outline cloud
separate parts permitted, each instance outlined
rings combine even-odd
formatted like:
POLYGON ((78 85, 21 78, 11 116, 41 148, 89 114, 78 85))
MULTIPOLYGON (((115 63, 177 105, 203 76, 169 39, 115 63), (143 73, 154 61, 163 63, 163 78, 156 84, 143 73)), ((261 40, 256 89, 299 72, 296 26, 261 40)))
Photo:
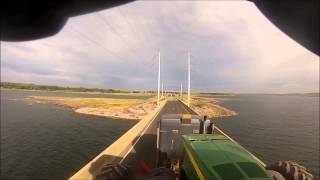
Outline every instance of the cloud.
POLYGON ((251 2, 225 1, 174 2, 158 1, 154 2, 144 1, 138 1, 126 5, 82 16, 71 18, 61 32, 55 36, 39 40, 16 43, 1 42, 1 81, 28 82, 47 84, 109 88, 155 90, 157 85, 157 52, 161 51, 162 80, 166 88, 170 90, 179 90, 181 82, 186 88, 187 76, 187 52, 191 51, 192 71, 192 83, 191 87, 193 91, 248 92, 308 92, 319 91, 319 57, 298 44, 270 23, 251 2))

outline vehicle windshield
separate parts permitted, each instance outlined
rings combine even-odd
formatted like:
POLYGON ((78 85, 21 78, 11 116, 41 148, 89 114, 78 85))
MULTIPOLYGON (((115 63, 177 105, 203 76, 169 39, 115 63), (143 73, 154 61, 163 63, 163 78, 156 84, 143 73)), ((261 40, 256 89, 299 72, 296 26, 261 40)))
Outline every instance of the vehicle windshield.
MULTIPOLYGON (((137 1, 107 9, 69 18, 64 27, 56 35, 36 40, 16 42, 1 41, 1 179, 66 179, 72 177, 92 177, 109 161, 133 165, 133 171, 140 171, 140 160, 145 161, 145 167, 155 168, 161 143, 161 129, 162 125, 172 134, 181 134, 189 131, 182 129, 188 125, 199 128, 190 130, 191 134, 216 133, 235 141, 243 146, 246 152, 253 155, 258 165, 251 163, 256 168, 267 166, 281 160, 294 161, 307 168, 316 180, 319 176, 319 56, 298 43, 272 23, 251 1, 137 1), (159 123, 162 115, 174 114, 175 120, 168 125, 159 123), (192 119, 189 113, 208 120, 205 125, 196 119, 192 119), (181 113, 190 118, 179 124, 181 113), (151 148, 138 145, 140 141, 152 144, 151 148), (100 157, 102 152, 113 152, 100 157)), ((166 149, 183 146, 173 145, 174 139, 162 139, 168 145, 166 149)), ((239 176, 244 177, 242 170, 237 169, 239 176)), ((258 169, 263 175, 265 169, 258 169)))

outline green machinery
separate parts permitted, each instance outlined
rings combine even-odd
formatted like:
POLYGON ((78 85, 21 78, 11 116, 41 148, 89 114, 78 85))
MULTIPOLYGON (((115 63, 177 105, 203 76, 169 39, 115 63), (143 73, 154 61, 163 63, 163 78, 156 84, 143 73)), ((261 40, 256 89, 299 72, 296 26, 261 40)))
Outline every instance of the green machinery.
POLYGON ((180 168, 180 179, 197 180, 201 180, 208 179, 212 180, 235 179, 266 180, 273 180, 272 176, 266 171, 264 167, 257 162, 243 147, 222 135, 206 134, 194 134, 190 135, 182 135, 183 143, 183 157, 180 168))
POLYGON ((208 120, 202 119, 200 116, 187 114, 168 114, 162 116, 157 128, 157 148, 156 167, 151 168, 141 160, 141 168, 144 172, 144 176, 135 176, 139 171, 135 170, 133 173, 129 167, 123 164, 109 165, 103 168, 101 173, 96 178, 96 180, 130 180, 134 179, 153 180, 247 180, 312 180, 313 176, 302 166, 294 162, 288 161, 280 161, 267 167, 257 158, 236 142, 219 130, 215 130, 214 125, 208 120))
POLYGON ((240 145, 229 138, 223 135, 215 133, 211 124, 203 120, 200 116, 187 114, 170 114, 162 116, 162 117, 159 123, 158 144, 159 155, 158 162, 158 167, 166 167, 174 171, 180 179, 197 180, 202 180, 206 179, 215 180, 257 179, 262 180, 272 180, 273 178, 259 162, 247 151, 240 145), (211 131, 207 131, 208 127, 211 131))

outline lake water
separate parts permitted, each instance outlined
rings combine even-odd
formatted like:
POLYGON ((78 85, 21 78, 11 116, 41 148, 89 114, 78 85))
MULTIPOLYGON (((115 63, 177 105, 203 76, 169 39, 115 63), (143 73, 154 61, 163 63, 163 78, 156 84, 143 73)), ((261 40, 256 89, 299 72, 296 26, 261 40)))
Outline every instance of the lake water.
POLYGON ((293 95, 291 96, 264 95, 251 95, 249 96, 223 96, 228 99, 219 104, 225 107, 229 108, 238 112, 238 116, 221 120, 217 120, 215 124, 251 152, 268 164, 273 163, 279 160, 293 160, 305 166, 315 177, 315 179, 319 179, 319 97, 313 97, 293 95))
MULTIPOLYGON (((31 102, 25 98, 32 95, 57 96, 75 96, 125 98, 135 98, 132 96, 92 95, 65 93, 44 92, 36 91, 19 91, 3 90, 1 93, 1 179, 53 179, 55 180, 68 178, 92 159, 113 142, 136 123, 136 121, 128 120, 116 120, 100 117, 90 116, 74 113, 71 109, 51 104, 35 103, 29 104, 31 102)), ((144 98, 140 96, 137 98, 144 98)))

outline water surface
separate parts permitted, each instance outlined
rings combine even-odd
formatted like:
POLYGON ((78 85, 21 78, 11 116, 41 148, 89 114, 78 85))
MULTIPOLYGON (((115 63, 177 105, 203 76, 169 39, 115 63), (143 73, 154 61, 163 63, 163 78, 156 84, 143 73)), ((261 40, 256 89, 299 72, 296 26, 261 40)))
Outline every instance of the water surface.
MULTIPOLYGON (((55 180, 68 178, 92 159, 136 123, 136 121, 128 120, 116 120, 109 118, 90 116, 74 113, 71 109, 56 105, 44 103, 32 103, 25 98, 30 95, 57 96, 83 96, 83 94, 61 93, 34 91, 21 91, 3 90, 1 93, 1 179, 53 179, 55 180)), ((128 98, 125 96, 120 96, 106 95, 102 97, 123 98, 128 98)), ((95 95, 85 95, 85 97, 98 97, 95 95)), ((135 98, 131 95, 130 98, 135 98)))
POLYGON ((292 160, 302 164, 315 175, 315 179, 319 179, 319 97, 315 97, 294 95, 287 96, 271 95, 250 95, 246 96, 224 96, 227 100, 219 104, 236 111, 240 114, 235 117, 216 121, 216 125, 225 131, 229 135, 254 154, 268 164, 281 160, 292 160))

